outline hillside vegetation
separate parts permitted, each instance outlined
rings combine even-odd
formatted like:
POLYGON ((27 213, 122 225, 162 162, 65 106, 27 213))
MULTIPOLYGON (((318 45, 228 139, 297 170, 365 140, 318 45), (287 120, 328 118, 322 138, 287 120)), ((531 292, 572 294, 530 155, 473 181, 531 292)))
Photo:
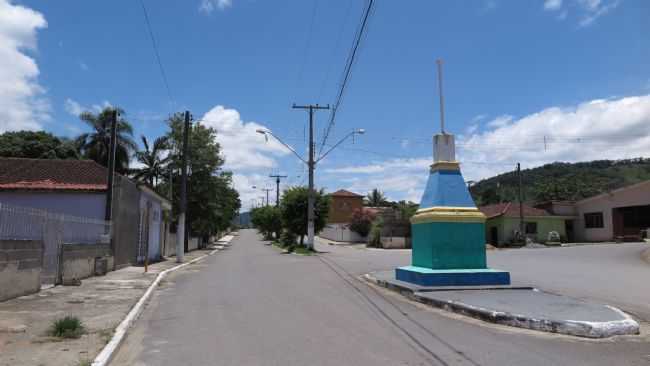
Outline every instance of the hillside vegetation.
MULTIPOLYGON (((596 195, 611 190, 650 179, 650 159, 638 158, 637 159, 615 160, 600 160, 588 162, 572 163, 564 163, 558 162, 531 169, 522 170, 523 192, 524 201, 530 203, 551 200, 578 200, 596 195)), ((516 201, 518 196, 518 180, 517 175, 514 171, 479 181, 471 187, 470 191, 477 205, 484 205, 509 201, 516 201)))

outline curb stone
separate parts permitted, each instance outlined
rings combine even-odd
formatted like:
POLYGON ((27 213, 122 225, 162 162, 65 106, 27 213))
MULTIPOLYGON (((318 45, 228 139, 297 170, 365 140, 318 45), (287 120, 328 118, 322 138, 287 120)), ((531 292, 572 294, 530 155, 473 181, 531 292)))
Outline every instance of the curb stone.
POLYGON ((213 255, 219 251, 219 249, 215 249, 208 253, 196 258, 188 262, 184 263, 178 265, 160 272, 141 297, 118 326, 116 327, 110 340, 92 362, 91 366, 108 366, 115 353, 123 341, 129 328, 134 324, 142 312, 145 305, 162 279, 169 273, 187 266, 213 255))
MULTIPOLYGON (((411 300, 444 310, 472 317, 487 322, 521 328, 588 338, 604 338, 621 335, 639 334, 639 324, 628 315, 616 308, 608 305, 604 305, 619 315, 624 319, 612 321, 599 322, 564 320, 539 319, 523 315, 496 311, 475 306, 452 300, 439 300, 423 296, 418 292, 377 278, 368 273, 363 276, 366 281, 399 293, 411 300)), ((537 288, 532 291, 539 291, 537 288)))

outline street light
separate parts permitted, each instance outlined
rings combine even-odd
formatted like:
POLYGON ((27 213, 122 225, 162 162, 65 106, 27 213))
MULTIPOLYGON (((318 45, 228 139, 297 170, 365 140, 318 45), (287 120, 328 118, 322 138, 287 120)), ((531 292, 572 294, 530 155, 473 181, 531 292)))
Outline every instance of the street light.
POLYGON ((313 159, 313 149, 314 143, 312 134, 310 134, 310 156, 308 160, 303 159, 291 146, 287 144, 269 130, 267 129, 257 129, 256 132, 264 135, 267 143, 270 135, 292 152, 300 160, 308 166, 310 179, 309 182, 308 193, 308 230, 307 247, 313 249, 314 241, 314 206, 315 204, 313 176, 316 165, 319 162, 329 154, 333 150, 341 144, 347 139, 356 135, 366 134, 364 129, 357 129, 353 130, 347 134, 316 160, 313 159))

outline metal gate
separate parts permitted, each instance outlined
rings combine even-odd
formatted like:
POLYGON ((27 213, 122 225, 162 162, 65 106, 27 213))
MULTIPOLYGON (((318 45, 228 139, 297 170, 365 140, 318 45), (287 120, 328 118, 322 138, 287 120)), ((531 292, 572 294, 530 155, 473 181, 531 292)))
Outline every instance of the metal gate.
POLYGON ((43 225, 43 241, 44 245, 41 278, 42 285, 55 285, 60 283, 60 270, 61 250, 63 242, 63 219, 62 215, 56 215, 48 214, 43 225))

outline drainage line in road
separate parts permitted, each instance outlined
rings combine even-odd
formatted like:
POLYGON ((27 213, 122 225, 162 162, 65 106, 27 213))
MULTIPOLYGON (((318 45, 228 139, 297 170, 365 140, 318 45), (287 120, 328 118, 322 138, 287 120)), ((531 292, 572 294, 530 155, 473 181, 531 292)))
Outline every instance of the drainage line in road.
MULTIPOLYGON (((445 361, 418 340, 412 334, 402 327, 386 313, 372 300, 348 279, 335 269, 335 267, 348 276, 357 279, 339 265, 332 261, 326 260, 321 256, 316 256, 342 279, 352 287, 374 307, 380 314, 417 344, 440 363, 444 365, 449 365, 445 361)), ((421 324, 408 316, 408 314, 404 312, 396 305, 371 286, 368 286, 374 293, 383 299, 412 323, 438 341, 450 349, 455 353, 473 365, 480 366, 478 363, 469 357, 463 352, 457 349, 421 324)))

